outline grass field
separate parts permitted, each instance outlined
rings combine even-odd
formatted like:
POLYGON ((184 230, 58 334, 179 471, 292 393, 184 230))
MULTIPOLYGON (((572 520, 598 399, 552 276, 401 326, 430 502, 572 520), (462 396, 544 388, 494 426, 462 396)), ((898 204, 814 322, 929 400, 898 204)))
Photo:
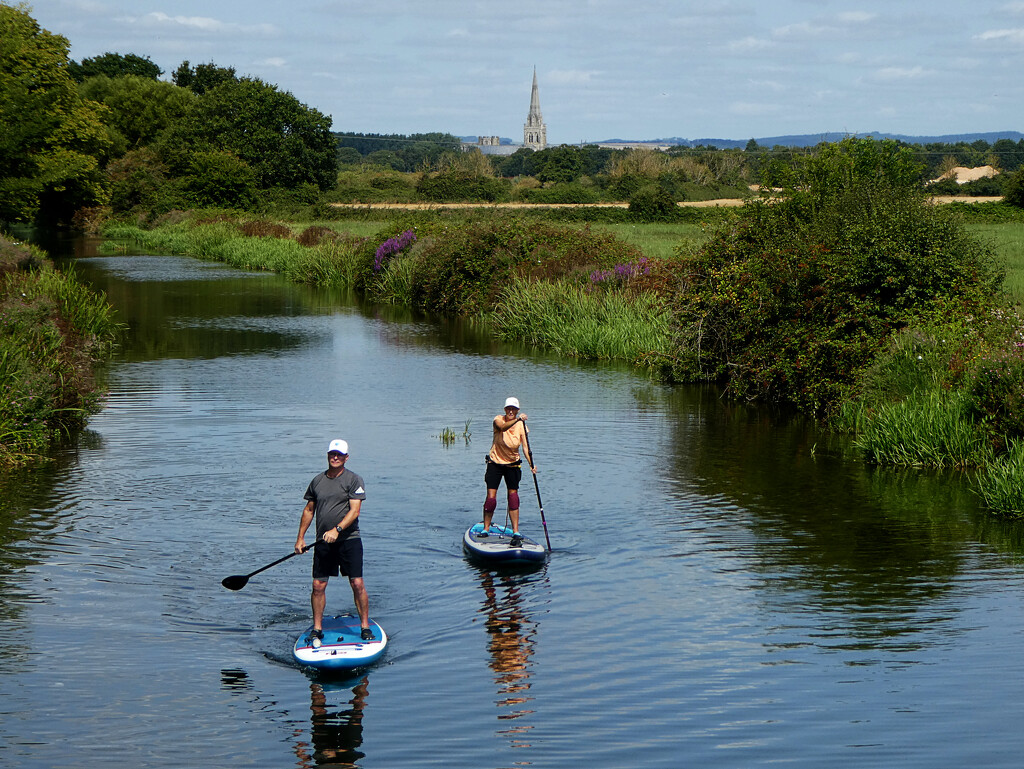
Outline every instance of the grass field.
POLYGON ((1013 222, 996 224, 967 224, 969 230, 994 249, 1003 261, 1007 271, 1005 283, 1007 291, 1019 301, 1024 302, 1024 223, 1013 222))

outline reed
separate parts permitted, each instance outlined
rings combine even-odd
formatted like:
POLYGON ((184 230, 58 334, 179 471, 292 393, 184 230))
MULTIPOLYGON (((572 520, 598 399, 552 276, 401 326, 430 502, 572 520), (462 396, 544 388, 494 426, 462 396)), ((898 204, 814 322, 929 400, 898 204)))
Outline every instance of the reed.
POLYGON ((93 375, 96 364, 109 354, 122 329, 106 299, 79 282, 73 272, 57 272, 46 262, 39 268, 0 276, 0 467, 16 466, 38 460, 52 440, 83 424, 86 416, 98 403, 98 389, 93 375))
POLYGON ((652 355, 668 353, 671 345, 670 314, 664 303, 652 293, 629 295, 615 291, 592 290, 566 281, 548 282, 530 282, 520 280, 510 283, 492 315, 492 327, 499 338, 521 341, 552 350, 557 354, 586 359, 638 361, 652 355))
POLYGON ((869 461, 884 465, 944 468, 957 468, 981 466, 992 460, 992 450, 981 427, 970 417, 966 392, 933 390, 915 393, 900 402, 879 404, 868 419, 861 420, 862 430, 854 440, 854 445, 861 450, 869 461))
POLYGON ((975 479, 975 489, 987 507, 1001 517, 1012 519, 1024 519, 1024 441, 1017 441, 1006 454, 987 464, 980 470, 975 479))

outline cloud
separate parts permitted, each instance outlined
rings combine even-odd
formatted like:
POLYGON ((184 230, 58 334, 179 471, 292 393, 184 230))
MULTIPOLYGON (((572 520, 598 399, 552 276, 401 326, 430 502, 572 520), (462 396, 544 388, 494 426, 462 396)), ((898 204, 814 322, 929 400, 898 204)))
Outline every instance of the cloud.
POLYGON ((1024 44, 1024 29, 1020 28, 1014 29, 1004 29, 987 31, 975 36, 975 39, 985 42, 1000 41, 1006 41, 1015 44, 1024 44))
POLYGON ((271 57, 256 62, 256 64, 278 68, 287 66, 287 60, 280 57, 271 57))
POLYGON ((729 42, 727 45, 728 50, 735 53, 746 53, 760 51, 773 47, 776 44, 768 40, 749 36, 742 39, 729 42))
POLYGON ((920 66, 913 67, 886 67, 876 70, 874 77, 878 80, 890 81, 909 80, 919 79, 934 74, 934 70, 928 70, 920 66))
POLYGON ((271 35, 277 31, 273 25, 269 24, 244 25, 235 23, 223 22, 214 18, 195 16, 172 16, 158 11, 140 16, 122 16, 115 19, 120 22, 147 27, 173 27, 194 30, 216 34, 238 32, 271 35))
POLYGON ((873 21, 877 18, 877 14, 855 11, 845 12, 839 14, 839 20, 844 23, 851 24, 865 23, 873 21))

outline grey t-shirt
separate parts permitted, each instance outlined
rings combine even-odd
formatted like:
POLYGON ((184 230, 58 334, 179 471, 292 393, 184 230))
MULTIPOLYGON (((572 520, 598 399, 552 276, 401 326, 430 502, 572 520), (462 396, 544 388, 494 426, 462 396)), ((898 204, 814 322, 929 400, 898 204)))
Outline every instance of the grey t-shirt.
MULTIPOLYGON (((360 476, 346 468, 335 478, 329 478, 325 472, 318 474, 310 483, 304 495, 305 500, 314 502, 317 539, 321 538, 326 531, 339 525, 349 511, 351 499, 365 500, 364 484, 360 476)), ((340 532, 339 539, 359 537, 358 517, 353 525, 340 532)))

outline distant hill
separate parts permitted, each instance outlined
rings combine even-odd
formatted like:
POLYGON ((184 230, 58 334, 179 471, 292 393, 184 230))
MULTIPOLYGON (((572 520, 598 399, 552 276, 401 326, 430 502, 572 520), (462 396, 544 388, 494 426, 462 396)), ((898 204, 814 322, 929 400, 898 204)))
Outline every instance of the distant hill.
MULTIPOLYGON (((767 137, 753 137, 759 146, 770 148, 776 146, 799 147, 809 147, 824 142, 837 142, 851 135, 863 138, 884 139, 893 139, 912 144, 924 144, 937 143, 952 144, 960 142, 971 143, 978 140, 984 140, 990 144, 1001 139, 1007 139, 1016 142, 1024 138, 1024 133, 1016 131, 1002 131, 998 132, 955 134, 933 136, 914 136, 876 132, 852 134, 837 132, 829 132, 818 134, 790 135, 767 137)), ((637 142, 695 147, 700 146, 713 146, 721 149, 745 147, 750 139, 739 140, 715 138, 688 139, 676 137, 662 139, 648 140, 607 139, 593 144, 637 142)))

